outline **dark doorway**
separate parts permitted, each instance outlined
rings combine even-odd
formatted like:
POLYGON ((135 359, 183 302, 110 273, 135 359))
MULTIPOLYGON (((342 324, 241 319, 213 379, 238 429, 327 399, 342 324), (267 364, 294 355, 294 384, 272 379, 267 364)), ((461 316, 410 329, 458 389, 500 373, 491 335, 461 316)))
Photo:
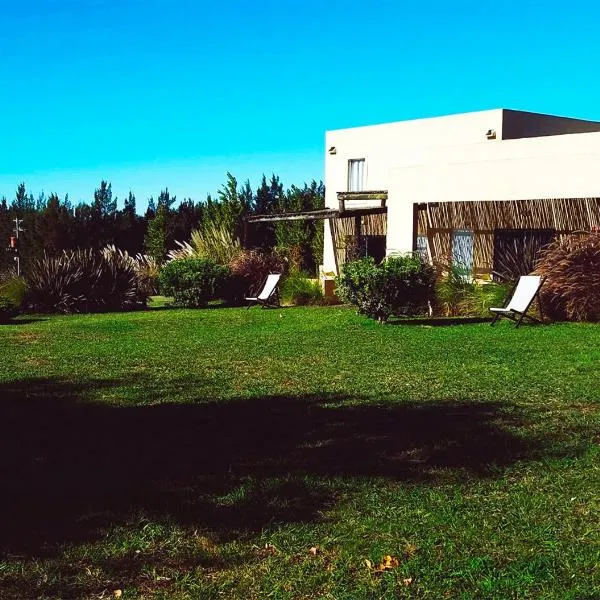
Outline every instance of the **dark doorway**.
POLYGON ((551 242, 555 234, 555 230, 549 229, 504 229, 494 231, 494 247, 493 264, 494 278, 498 280, 516 281, 521 275, 527 275, 535 269, 535 264, 541 249, 551 242))
POLYGON ((364 246, 364 255, 373 258, 378 263, 384 259, 386 255, 386 235, 363 235, 362 239, 364 246))

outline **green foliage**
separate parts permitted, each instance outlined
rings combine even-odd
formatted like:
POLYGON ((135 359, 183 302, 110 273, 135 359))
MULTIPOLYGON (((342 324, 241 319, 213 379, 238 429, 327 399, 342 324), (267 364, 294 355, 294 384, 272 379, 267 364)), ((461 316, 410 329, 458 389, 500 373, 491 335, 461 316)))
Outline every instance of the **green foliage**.
POLYGON ((148 296, 148 291, 144 282, 139 279, 137 261, 126 253, 119 251, 113 247, 107 247, 101 251, 89 250, 66 251, 55 257, 46 256, 33 262, 26 276, 27 288, 27 302, 34 310, 46 312, 97 312, 127 310, 145 306, 148 296))
MULTIPOLYGON (((290 270, 305 270, 314 271, 316 267, 322 260, 322 244, 318 248, 319 238, 322 234, 323 222, 319 221, 280 221, 276 223, 275 228, 276 246, 279 253, 287 255, 290 262, 290 270)), ((293 185, 285 194, 281 196, 279 208, 282 212, 295 212, 316 210, 324 207, 325 190, 323 184, 312 181, 310 185, 305 184, 303 189, 293 185)))
POLYGON ((149 256, 160 265, 164 263, 167 257, 168 251, 168 247, 169 231, 168 227, 169 208, 164 204, 160 204, 157 209, 156 214, 148 224, 148 229, 145 240, 146 251, 149 256))
POLYGON ((227 174, 227 181, 218 192, 217 201, 215 201, 209 196, 203 207, 204 210, 203 221, 200 228, 202 231, 205 227, 214 227, 220 231, 226 231, 228 235, 231 239, 238 239, 242 237, 243 233, 243 218, 251 208, 249 205, 250 200, 245 192, 238 191, 237 184, 237 180, 229 171, 227 174))
MULTIPOLYGON (((225 230, 231 241, 244 239, 245 247, 258 247, 264 250, 273 250, 277 244, 274 223, 253 223, 244 229, 244 219, 248 214, 296 210, 309 210, 322 207, 324 200, 324 184, 314 182, 285 190, 279 178, 273 174, 270 180, 263 176, 261 183, 254 192, 248 180, 240 187, 236 178, 228 172, 226 182, 218 191, 216 197, 208 196, 204 202, 185 198, 176 206, 176 198, 165 188, 157 197, 150 197, 144 215, 136 213, 136 197, 131 191, 123 200, 123 208, 119 210, 110 182, 104 179, 100 182, 89 201, 73 205, 68 196, 60 199, 54 192, 47 196, 42 193, 35 199, 22 182, 11 200, 0 198, 0 240, 8 241, 16 217, 23 220, 24 231, 19 242, 19 253, 22 273, 26 273, 31 262, 44 256, 56 256, 67 250, 90 248, 99 250, 109 243, 127 251, 131 256, 144 252, 159 264, 164 264, 175 240, 190 241, 192 230, 198 230, 201 236, 210 239, 216 231, 225 230)), ((279 224, 279 244, 297 268, 312 272, 322 260, 322 222, 297 224, 279 224)), ((14 253, 0 252, 0 271, 13 267, 14 253)), ((225 265, 230 260, 226 257, 217 257, 225 265)))
POLYGON ((447 317, 464 316, 475 316, 484 317, 489 316, 489 307, 503 307, 512 284, 503 284, 492 282, 481 283, 475 280, 470 276, 465 276, 465 268, 459 264, 453 263, 440 268, 441 273, 436 284, 435 291, 436 295, 435 312, 447 317))
POLYGON ((230 274, 229 268, 221 265, 209 258, 184 258, 169 262, 161 269, 159 278, 161 292, 166 295, 173 296, 176 305, 193 308, 206 306, 209 301, 220 298, 225 294, 230 274))
POLYGON ((358 306, 360 313, 384 322, 392 315, 416 315, 426 313, 433 298, 435 279, 434 269, 415 254, 390 256, 377 265, 372 258, 365 258, 345 264, 340 275, 336 280, 336 294, 344 301, 358 306))
POLYGON ((9 273, 0 274, 0 322, 5 322, 17 315, 23 302, 26 291, 26 285, 23 279, 9 272, 9 273))
POLYGON ((281 286, 281 298, 283 303, 296 306, 319 305, 324 303, 324 296, 319 282, 311 279, 305 273, 291 272, 284 280, 281 286))
POLYGON ((536 273, 547 277, 541 289, 543 309, 553 320, 563 320, 600 322, 600 233, 586 233, 555 240, 541 253, 541 257, 536 266, 536 273))

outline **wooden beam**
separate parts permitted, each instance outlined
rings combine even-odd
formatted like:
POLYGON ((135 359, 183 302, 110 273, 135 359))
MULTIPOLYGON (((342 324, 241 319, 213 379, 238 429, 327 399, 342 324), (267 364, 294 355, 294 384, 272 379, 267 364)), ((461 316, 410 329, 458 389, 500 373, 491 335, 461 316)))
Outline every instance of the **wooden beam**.
POLYGON ((387 200, 388 196, 388 192, 385 190, 375 190, 373 191, 351 192, 337 192, 338 199, 351 200, 387 200))
POLYGON ((294 213, 285 213, 271 214, 253 215, 246 218, 248 223, 289 221, 298 220, 304 221, 311 220, 356 217, 373 214, 387 214, 387 207, 373 207, 371 208, 351 209, 341 212, 335 209, 327 209, 294 213))
POLYGON ((247 221, 250 223, 257 222, 273 222, 299 220, 313 220, 333 218, 337 217, 339 215, 339 211, 334 209, 322 209, 324 210, 308 211, 304 212, 267 214, 252 215, 247 217, 247 221))

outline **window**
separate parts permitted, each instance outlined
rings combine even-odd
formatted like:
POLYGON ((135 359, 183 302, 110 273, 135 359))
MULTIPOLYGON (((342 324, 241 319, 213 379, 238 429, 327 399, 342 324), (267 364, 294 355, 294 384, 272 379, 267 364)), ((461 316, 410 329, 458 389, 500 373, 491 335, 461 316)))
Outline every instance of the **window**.
POLYGON ((474 252, 473 233, 471 230, 462 229, 453 231, 452 242, 452 262, 462 276, 466 280, 471 280, 473 273, 474 252))
POLYGON ((364 190, 365 176, 365 159, 351 159, 348 163, 348 191, 353 192, 359 192, 364 190))
POLYGON ((421 258, 425 262, 429 263, 429 255, 428 240, 426 235, 419 234, 416 238, 416 252, 421 258))

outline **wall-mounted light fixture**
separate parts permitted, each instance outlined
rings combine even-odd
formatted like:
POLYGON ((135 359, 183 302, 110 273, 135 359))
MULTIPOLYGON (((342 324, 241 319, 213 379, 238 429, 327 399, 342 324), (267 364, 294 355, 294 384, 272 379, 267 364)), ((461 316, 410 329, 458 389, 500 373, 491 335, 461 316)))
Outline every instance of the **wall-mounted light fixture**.
POLYGON ((489 129, 486 133, 486 137, 488 140, 495 139, 496 139, 496 130, 494 129, 489 129))
POLYGON ((337 150, 335 146, 331 146, 328 151, 329 154, 331 155, 335 155, 337 152, 337 150))

